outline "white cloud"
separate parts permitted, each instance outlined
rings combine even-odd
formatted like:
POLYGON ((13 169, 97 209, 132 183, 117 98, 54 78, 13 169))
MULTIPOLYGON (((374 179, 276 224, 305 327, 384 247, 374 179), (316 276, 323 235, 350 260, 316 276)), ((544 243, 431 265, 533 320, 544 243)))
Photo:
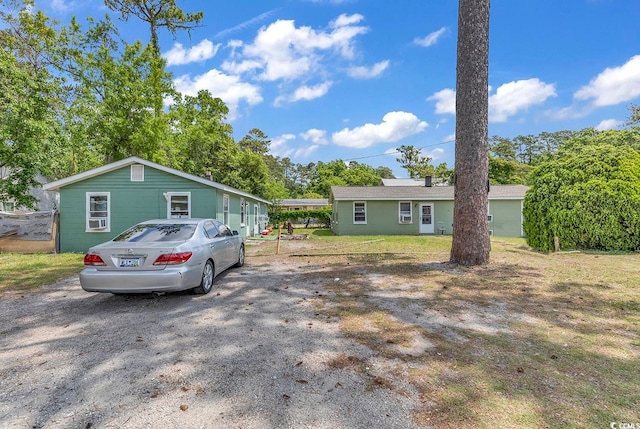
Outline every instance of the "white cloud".
POLYGON ((264 21, 269 18, 275 13, 277 9, 273 9, 241 23, 235 26, 221 31, 217 33, 214 37, 215 39, 219 39, 223 38, 232 33, 243 30, 264 21))
POLYGON ((455 132, 444 137, 443 142, 444 143, 455 141, 455 132))
POLYGON ((260 93, 260 88, 254 85, 240 81, 238 76, 227 75, 215 69, 213 69, 206 73, 193 78, 187 74, 176 78, 174 82, 178 91, 186 95, 196 95, 199 90, 208 90, 214 97, 218 97, 223 100, 229 109, 229 119, 232 120, 238 116, 238 111, 240 103, 246 103, 252 106, 261 103, 263 99, 260 93))
POLYGON ((302 147, 298 149, 295 151, 293 156, 297 159, 302 159, 307 158, 321 146, 318 145, 309 145, 311 146, 302 147))
POLYGON ((357 36, 368 32, 368 27, 355 25, 364 18, 360 15, 341 15, 335 20, 330 23, 329 31, 317 31, 308 26, 296 27, 293 20, 280 20, 260 29, 252 44, 243 44, 238 53, 238 61, 225 61, 222 66, 223 70, 233 73, 255 72, 257 79, 266 81, 291 80, 302 77, 306 77, 319 69, 324 55, 330 52, 336 52, 343 57, 348 59, 353 57, 354 48, 354 40, 357 36))
POLYGON ((293 94, 286 96, 284 95, 277 97, 274 103, 275 106, 279 106, 286 102, 296 102, 302 100, 312 100, 324 96, 329 90, 333 83, 330 81, 329 81, 313 86, 302 86, 296 89, 293 94))
POLYGON ((51 8, 55 10, 61 12, 65 12, 69 10, 71 6, 70 6, 69 2, 68 2, 64 0, 52 0, 51 3, 51 8))
POLYGON ((317 145, 325 145, 329 143, 326 137, 326 132, 327 131, 313 128, 299 135, 306 141, 310 141, 317 145))
MULTIPOLYGON (((496 93, 489 96, 489 120, 493 122, 505 122, 512 116, 520 112, 525 111, 532 106, 544 103, 548 98, 557 96, 554 84, 548 84, 543 82, 536 78, 531 79, 515 81, 504 84, 497 88, 496 93)), ((438 92, 427 98, 427 101, 436 101, 436 114, 450 114, 455 115, 456 111, 456 94, 455 90, 447 88, 438 92)))
POLYGON ((313 86, 304 86, 300 87, 295 91, 290 100, 293 102, 301 100, 310 100, 324 96, 329 90, 333 83, 330 81, 329 81, 313 86))
POLYGON ((599 131, 610 130, 616 129, 623 126, 625 123, 622 121, 617 120, 613 119, 608 119, 600 122, 595 128, 595 129, 599 131))
POLYGON ((429 47, 437 43, 441 36, 445 34, 447 30, 447 27, 443 27, 438 30, 434 32, 430 33, 430 34, 423 38, 415 38, 413 42, 418 45, 425 47, 429 47))
POLYGON ((269 146, 271 154, 282 158, 289 157, 294 153, 294 149, 289 148, 288 142, 295 139, 297 137, 293 134, 285 134, 271 139, 270 146, 269 146))
POLYGON ((369 68, 363 66, 351 67, 348 70, 348 75, 353 78, 360 79, 367 79, 374 78, 378 76, 384 72, 388 67, 390 62, 389 60, 385 60, 375 64, 369 68))
POLYGON ((632 100, 640 95, 640 55, 636 55, 623 65, 619 67, 607 68, 574 94, 574 98, 578 100, 590 100, 594 106, 609 106, 632 100))
POLYGON ((522 111, 526 111, 531 106, 544 103, 548 98, 557 96, 554 84, 548 84, 543 82, 536 78, 525 80, 520 80, 507 83, 502 85, 497 89, 495 94, 489 97, 489 120, 493 122, 506 122, 512 116, 522 111))
POLYGON ((435 93, 431 96, 427 98, 427 101, 436 101, 436 107, 435 114, 451 114, 455 115, 456 109, 456 94, 455 90, 447 88, 442 90, 435 93))
POLYGON ((204 39, 198 44, 189 49, 185 49, 182 44, 176 42, 172 48, 162 56, 167 60, 167 66, 176 65, 182 65, 206 60, 215 56, 221 44, 214 45, 211 41, 204 39))
POLYGON ((423 132, 428 125, 425 121, 420 121, 414 114, 400 111, 387 113, 383 118, 383 122, 378 124, 368 123, 364 125, 351 129, 346 128, 332 134, 332 140, 336 145, 354 148, 367 148, 377 143, 390 142, 396 142, 406 137, 423 132))

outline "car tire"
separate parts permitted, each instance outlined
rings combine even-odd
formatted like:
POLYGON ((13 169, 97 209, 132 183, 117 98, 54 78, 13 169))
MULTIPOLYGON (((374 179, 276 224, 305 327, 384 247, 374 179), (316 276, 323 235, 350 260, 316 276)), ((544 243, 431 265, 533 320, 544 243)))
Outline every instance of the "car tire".
POLYGON ((194 293, 199 294, 208 294, 212 290, 214 277, 214 267, 213 263, 208 259, 204 268, 201 282, 199 286, 193 289, 194 293))
POLYGON ((245 261, 245 250, 244 245, 241 245, 239 252, 238 260, 234 266, 238 268, 243 266, 245 261))

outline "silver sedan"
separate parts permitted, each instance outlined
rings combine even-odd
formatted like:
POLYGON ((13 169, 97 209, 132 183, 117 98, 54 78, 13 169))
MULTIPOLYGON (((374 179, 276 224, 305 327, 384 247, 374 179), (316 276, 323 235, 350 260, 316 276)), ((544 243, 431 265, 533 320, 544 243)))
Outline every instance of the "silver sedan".
POLYGON ((245 258, 244 239, 235 231, 231 231, 229 227, 214 219, 158 219, 143 222, 132 227, 120 234, 112 240, 90 248, 84 258, 85 267, 80 274, 80 282, 83 289, 90 292, 131 293, 143 293, 177 291, 191 289, 196 293, 205 294, 211 291, 214 278, 219 274, 232 266, 240 267, 244 264, 245 258))

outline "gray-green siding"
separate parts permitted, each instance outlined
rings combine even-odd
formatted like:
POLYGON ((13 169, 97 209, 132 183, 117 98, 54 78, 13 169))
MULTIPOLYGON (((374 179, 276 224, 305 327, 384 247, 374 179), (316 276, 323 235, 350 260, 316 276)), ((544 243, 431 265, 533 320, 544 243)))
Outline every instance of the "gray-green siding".
MULTIPOLYGON (((433 204, 433 215, 434 234, 439 234, 438 225, 443 226, 445 234, 451 234, 453 222, 453 201, 430 200, 411 201, 412 223, 401 223, 399 216, 399 201, 387 200, 366 200, 366 224, 357 224, 353 221, 354 216, 353 201, 341 201, 333 201, 332 222, 332 231, 338 235, 420 235, 420 204, 425 203, 433 204)), ((489 228, 495 236, 522 237, 521 200, 490 200, 489 209, 492 219, 489 223, 489 228)))
MULTIPOLYGON (((245 198, 250 204, 248 224, 240 225, 240 196, 146 166, 144 170, 144 181, 138 182, 130 180, 131 169, 127 166, 122 168, 67 185, 60 189, 60 251, 65 252, 84 252, 90 247, 110 239, 127 228, 141 221, 157 218, 167 218, 167 201, 163 193, 170 192, 190 192, 191 217, 210 217, 223 220, 223 194, 228 194, 230 199, 229 218, 229 226, 244 236, 251 235, 253 227, 254 200, 245 198), (94 192, 110 192, 110 227, 108 232, 86 232, 86 194, 94 192)), ((265 204, 259 204, 261 212, 266 213, 265 204)), ((258 229, 265 227, 261 224, 258 229)))

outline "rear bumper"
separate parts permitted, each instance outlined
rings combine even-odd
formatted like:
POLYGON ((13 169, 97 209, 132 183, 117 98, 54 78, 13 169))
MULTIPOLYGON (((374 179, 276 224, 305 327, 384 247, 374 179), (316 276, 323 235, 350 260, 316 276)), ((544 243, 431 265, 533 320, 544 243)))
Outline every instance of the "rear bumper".
POLYGON ((168 292, 185 290, 199 286, 202 275, 202 265, 194 266, 168 267, 162 270, 154 271, 117 271, 101 270, 91 267, 84 268, 79 275, 81 287, 87 292, 136 293, 168 292))

